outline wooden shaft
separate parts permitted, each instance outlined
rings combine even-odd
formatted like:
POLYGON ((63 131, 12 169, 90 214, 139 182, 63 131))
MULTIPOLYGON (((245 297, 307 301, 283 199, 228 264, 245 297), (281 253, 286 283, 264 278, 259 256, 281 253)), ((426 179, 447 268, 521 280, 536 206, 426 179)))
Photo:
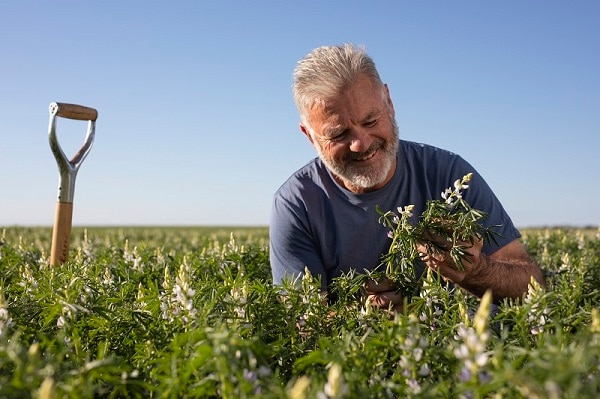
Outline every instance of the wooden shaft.
POLYGON ((79 105, 66 103, 53 103, 50 107, 55 106, 57 110, 56 113, 57 116, 69 119, 80 120, 87 120, 96 121, 98 114, 96 109, 79 105))
POLYGON ((52 242, 50 263, 53 267, 64 263, 67 261, 69 253, 71 229, 72 225, 72 219, 73 203, 69 202, 57 202, 54 224, 52 242))

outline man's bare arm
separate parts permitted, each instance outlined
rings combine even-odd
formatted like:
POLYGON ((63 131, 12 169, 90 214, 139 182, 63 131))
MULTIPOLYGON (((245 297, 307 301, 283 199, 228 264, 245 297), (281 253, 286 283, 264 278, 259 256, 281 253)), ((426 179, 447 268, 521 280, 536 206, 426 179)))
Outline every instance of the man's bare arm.
POLYGON ((490 288, 492 292, 494 300, 500 300, 504 298, 521 298, 526 292, 532 276, 542 286, 546 285, 545 279, 542 270, 529 255, 520 241, 516 239, 489 256, 484 255, 481 251, 483 241, 476 242, 468 251, 470 255, 463 263, 466 269, 460 270, 454 265, 447 253, 439 256, 427 256, 423 259, 429 267, 439 271, 442 276, 480 297, 490 288))
POLYGON ((494 300, 499 300, 505 298, 520 298, 527 293, 528 285, 533 277, 541 286, 546 286, 545 278, 541 269, 528 254, 520 241, 515 240, 488 257, 481 253, 479 267, 475 269, 473 273, 465 278, 459 285, 478 296, 482 296, 485 291, 485 286, 492 290, 494 300))

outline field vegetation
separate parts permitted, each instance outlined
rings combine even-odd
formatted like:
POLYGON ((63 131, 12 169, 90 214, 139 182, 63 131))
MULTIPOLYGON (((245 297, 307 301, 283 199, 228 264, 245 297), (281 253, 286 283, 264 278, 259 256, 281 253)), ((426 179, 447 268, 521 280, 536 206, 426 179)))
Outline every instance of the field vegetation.
POLYGON ((487 295, 482 301, 458 289, 448 290, 435 274, 428 274, 403 313, 394 316, 365 304, 360 276, 351 274, 338 279, 333 287, 338 300, 324 305, 318 293, 319 282, 307 273, 296 286, 275 287, 271 284, 267 227, 73 228, 70 260, 62 266, 49 267, 49 251, 52 230, 47 228, 0 227, 0 397, 15 398, 362 398, 600 398, 600 229, 524 229, 523 242, 545 271, 550 285, 546 291, 533 283, 524 301, 499 303, 494 317, 487 295))

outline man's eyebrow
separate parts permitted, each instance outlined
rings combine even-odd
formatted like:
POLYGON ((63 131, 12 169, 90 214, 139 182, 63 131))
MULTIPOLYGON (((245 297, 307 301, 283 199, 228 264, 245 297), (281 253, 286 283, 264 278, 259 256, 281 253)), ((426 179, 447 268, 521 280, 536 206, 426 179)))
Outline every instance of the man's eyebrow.
POLYGON ((380 109, 373 109, 363 118, 362 118, 361 122, 363 122, 363 123, 378 117, 382 115, 383 111, 380 109))
POLYGON ((323 131, 323 135, 327 137, 332 137, 344 131, 346 129, 340 124, 336 124, 338 125, 326 127, 323 131))

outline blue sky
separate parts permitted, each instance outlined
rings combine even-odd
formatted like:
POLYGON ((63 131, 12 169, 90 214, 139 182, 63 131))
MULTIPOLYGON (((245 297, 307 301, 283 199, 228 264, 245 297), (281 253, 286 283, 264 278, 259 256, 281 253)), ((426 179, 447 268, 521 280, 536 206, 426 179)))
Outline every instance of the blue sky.
MULTIPOLYGON (((316 46, 351 42, 365 46, 390 89, 402 138, 444 147, 465 157, 488 181, 519 227, 558 225, 600 225, 598 161, 600 140, 600 2, 594 1, 315 1, 30 1, 0 1, 0 225, 53 225, 59 173, 48 144, 48 105, 54 101, 76 103, 98 109, 95 144, 80 170, 75 185, 73 225, 267 225, 272 193, 293 172, 316 154, 298 128, 299 120, 291 96, 291 75, 297 61, 316 46)), ((87 124, 59 119, 57 132, 66 154, 73 155, 82 143, 87 124)))

